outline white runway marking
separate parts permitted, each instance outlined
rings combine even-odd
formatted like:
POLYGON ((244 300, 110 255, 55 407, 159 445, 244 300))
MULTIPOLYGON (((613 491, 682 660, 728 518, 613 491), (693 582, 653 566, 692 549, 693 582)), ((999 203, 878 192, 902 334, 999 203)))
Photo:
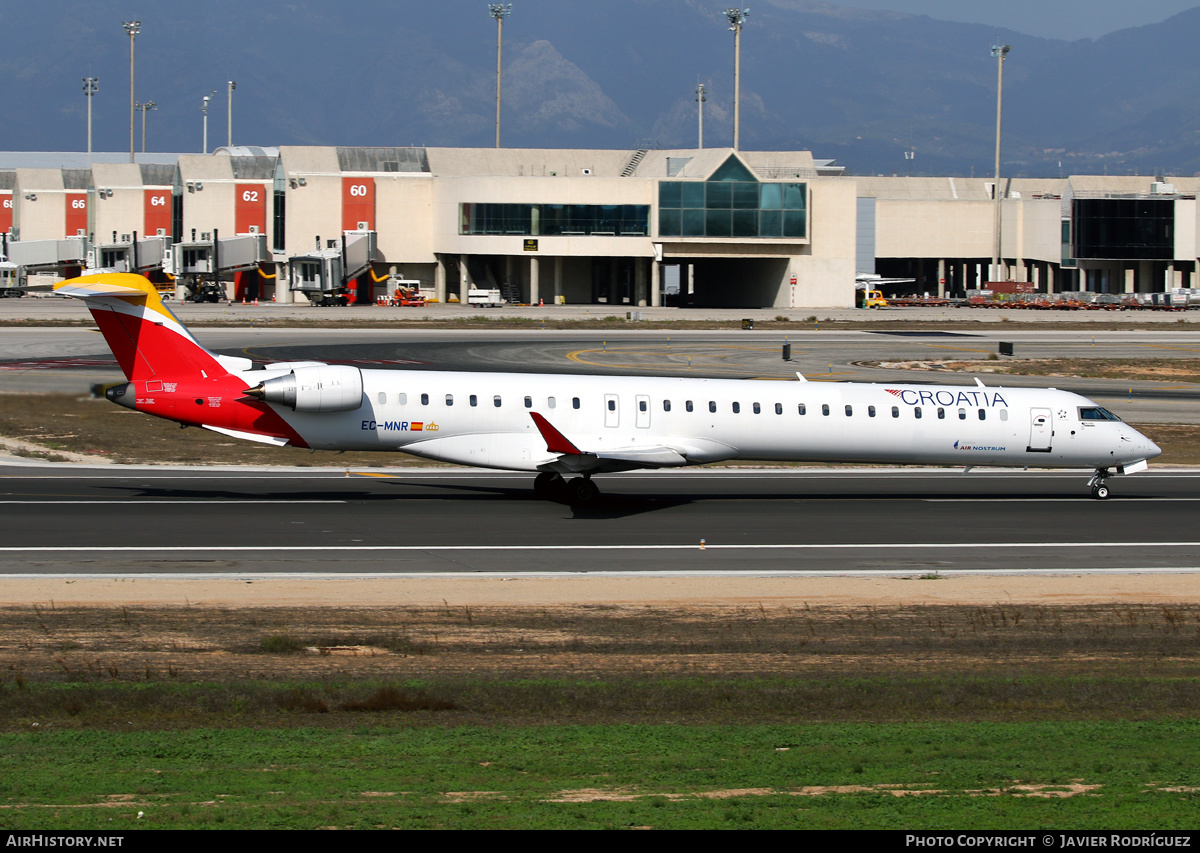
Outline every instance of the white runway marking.
POLYGON ((267 504, 346 504, 348 500, 302 499, 285 500, 281 499, 207 499, 203 500, 187 499, 159 498, 155 499, 135 499, 45 500, 38 499, 20 500, 0 500, 0 505, 125 505, 130 504, 145 505, 208 504, 252 504, 256 505, 267 504))
POLYGON ((1027 549, 1200 548, 1200 541, 1134 541, 1130 542, 1079 542, 961 543, 940 542, 930 543, 821 543, 787 544, 652 544, 542 545, 245 545, 219 545, 185 546, 170 544, 154 546, 0 546, 0 553, 140 553, 165 551, 193 553, 204 552, 382 552, 604 551, 687 550, 878 550, 962 549, 966 550, 1027 549))
POLYGON ((1200 567, 1126 567, 1118 568, 968 569, 939 569, 934 572, 910 569, 880 570, 720 570, 630 571, 589 570, 535 571, 517 573, 468 571, 454 572, 133 572, 107 573, 15 573, 3 575, 0 580, 209 580, 256 581, 281 580, 355 580, 482 579, 513 582, 537 578, 576 578, 580 577, 625 578, 816 578, 820 577, 915 578, 930 574, 943 578, 966 576, 1041 576, 1074 575, 1195 574, 1200 567))

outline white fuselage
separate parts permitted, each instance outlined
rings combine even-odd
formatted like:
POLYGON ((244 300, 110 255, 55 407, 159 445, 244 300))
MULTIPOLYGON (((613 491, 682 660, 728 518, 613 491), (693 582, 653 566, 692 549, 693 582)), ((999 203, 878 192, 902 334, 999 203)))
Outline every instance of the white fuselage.
MULTIPOLYGON (((304 413, 273 405, 313 449, 400 450, 423 457, 474 466, 567 472, 530 416, 536 411, 583 452, 633 458, 640 450, 671 449, 688 464, 733 459, 1049 467, 1110 468, 1145 460, 1161 453, 1154 443, 1123 422, 1083 414, 1103 410, 1080 395, 1060 390, 948 385, 922 385, 641 377, 362 370, 363 405, 351 412, 304 413)), ((657 465, 614 464, 598 471, 657 465)), ((263 371, 242 373, 251 385, 263 371)))

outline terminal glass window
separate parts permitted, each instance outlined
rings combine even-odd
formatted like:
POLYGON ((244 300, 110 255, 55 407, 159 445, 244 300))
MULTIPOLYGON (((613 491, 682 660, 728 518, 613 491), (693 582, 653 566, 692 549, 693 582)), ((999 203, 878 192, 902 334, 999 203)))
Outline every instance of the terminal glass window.
POLYGON ((1081 199, 1077 198, 1072 201, 1072 216, 1070 230, 1072 238, 1071 253, 1073 258, 1104 259, 1171 260, 1174 256, 1174 199, 1118 198, 1081 199))
POLYGON ((807 184, 803 182, 761 182, 733 155, 705 181, 665 181, 659 183, 659 236, 739 238, 805 238, 807 234, 807 184))
POLYGON ((567 236, 649 236, 649 205, 524 204, 498 203, 465 203, 460 205, 460 235, 567 236))

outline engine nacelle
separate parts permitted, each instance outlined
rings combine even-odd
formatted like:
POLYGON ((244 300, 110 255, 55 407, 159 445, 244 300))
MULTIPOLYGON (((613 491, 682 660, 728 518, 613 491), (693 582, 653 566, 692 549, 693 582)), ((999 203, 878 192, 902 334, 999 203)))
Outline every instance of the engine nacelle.
POLYGON ((293 369, 289 374, 272 378, 245 392, 249 396, 271 403, 288 406, 295 411, 315 413, 352 411, 362 406, 363 387, 361 371, 355 367, 343 365, 314 364, 293 369))

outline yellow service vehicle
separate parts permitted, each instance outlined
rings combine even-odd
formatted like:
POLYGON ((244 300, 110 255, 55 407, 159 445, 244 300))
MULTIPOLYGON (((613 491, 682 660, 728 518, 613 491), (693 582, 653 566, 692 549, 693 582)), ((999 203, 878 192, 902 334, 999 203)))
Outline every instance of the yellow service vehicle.
POLYGON ((864 290, 856 290, 856 307, 863 308, 878 308, 887 307, 888 303, 879 290, 864 290))

